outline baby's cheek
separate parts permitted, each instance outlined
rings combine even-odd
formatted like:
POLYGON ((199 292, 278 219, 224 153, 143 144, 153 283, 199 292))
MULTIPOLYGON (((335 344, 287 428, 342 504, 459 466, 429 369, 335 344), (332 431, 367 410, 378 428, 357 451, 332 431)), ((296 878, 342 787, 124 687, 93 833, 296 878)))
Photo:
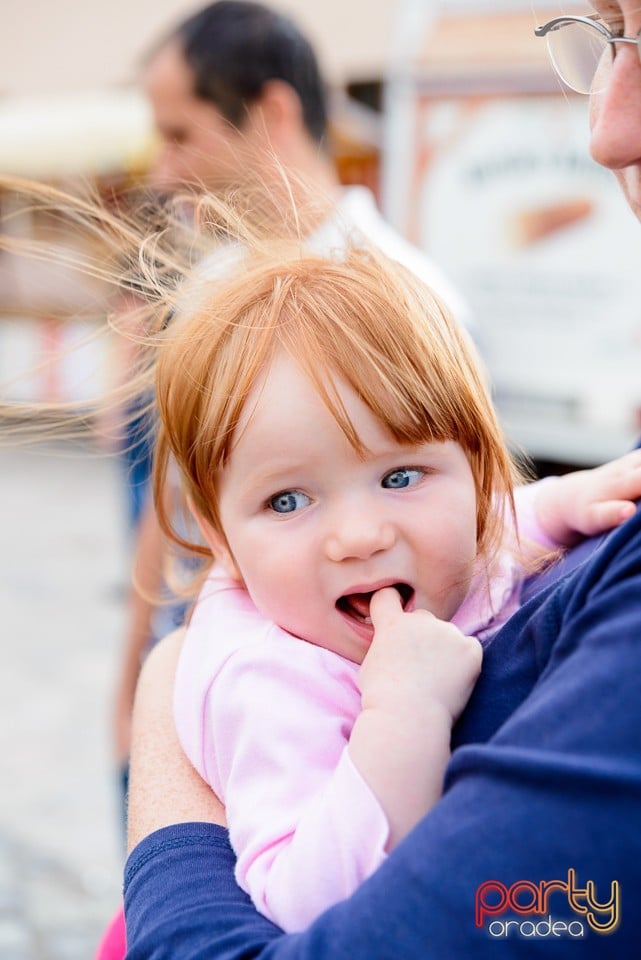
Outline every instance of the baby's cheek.
POLYGON ((272 567, 265 563, 263 575, 256 575, 248 582, 247 587, 249 593, 262 616, 287 629, 286 625, 291 619, 292 613, 296 608, 296 603, 288 585, 288 579, 278 576, 272 567))

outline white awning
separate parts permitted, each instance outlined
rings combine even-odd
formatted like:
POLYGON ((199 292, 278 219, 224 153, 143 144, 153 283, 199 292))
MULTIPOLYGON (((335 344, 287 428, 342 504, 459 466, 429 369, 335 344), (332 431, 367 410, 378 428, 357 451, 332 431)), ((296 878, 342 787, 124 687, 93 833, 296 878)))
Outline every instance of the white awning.
POLYGON ((153 146, 153 126, 149 109, 142 95, 134 90, 116 90, 91 93, 73 93, 50 96, 9 97, 0 101, 0 173, 28 177, 59 178, 77 174, 88 175, 104 175, 115 172, 144 170, 153 146))

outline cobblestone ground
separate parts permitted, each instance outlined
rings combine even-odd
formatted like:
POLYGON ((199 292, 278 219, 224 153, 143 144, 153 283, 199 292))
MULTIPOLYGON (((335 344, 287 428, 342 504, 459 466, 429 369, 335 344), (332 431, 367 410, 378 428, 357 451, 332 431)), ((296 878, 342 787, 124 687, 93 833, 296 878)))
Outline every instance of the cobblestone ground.
POLYGON ((123 600, 128 566, 118 465, 115 459, 98 455, 87 445, 60 443, 30 449, 0 448, 0 608, 2 612, 2 667, 0 675, 0 953, 1 960, 90 960, 103 928, 118 905, 123 857, 117 789, 111 756, 110 729, 111 698, 124 618, 123 600))

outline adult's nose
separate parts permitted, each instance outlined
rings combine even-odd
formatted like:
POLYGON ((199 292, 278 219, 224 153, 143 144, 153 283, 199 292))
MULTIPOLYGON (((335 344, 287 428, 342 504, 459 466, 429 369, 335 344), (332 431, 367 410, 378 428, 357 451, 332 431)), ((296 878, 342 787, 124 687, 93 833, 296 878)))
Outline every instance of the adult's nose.
POLYGON ((181 177, 170 145, 162 143, 158 148, 152 159, 147 172, 147 182, 150 188, 164 193, 174 190, 185 182, 185 177, 181 177))
POLYGON ((590 142, 590 151, 594 160, 607 168, 618 170, 641 163, 641 64, 638 46, 626 43, 616 45, 616 54, 607 75, 607 82, 601 92, 592 94, 590 108, 591 137, 590 142))

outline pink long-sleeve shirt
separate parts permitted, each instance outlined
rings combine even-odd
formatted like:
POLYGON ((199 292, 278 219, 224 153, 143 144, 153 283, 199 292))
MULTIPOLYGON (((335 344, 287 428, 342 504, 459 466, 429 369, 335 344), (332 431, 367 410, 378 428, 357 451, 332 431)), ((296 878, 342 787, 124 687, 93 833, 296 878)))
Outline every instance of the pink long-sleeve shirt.
MULTIPOLYGON (((236 878, 262 912, 288 932, 304 928, 327 907, 348 896, 384 859, 389 826, 378 800, 351 761, 347 747, 360 704, 357 664, 291 635, 262 617, 244 588, 214 568, 201 592, 186 634, 176 676, 173 712, 179 739, 191 762, 225 805, 231 843, 237 855, 236 878)), ((510 549, 504 552, 489 584, 486 576, 477 576, 453 621, 466 634, 483 638, 494 632, 518 606, 521 570, 510 549)), ((523 536, 550 545, 534 518, 531 493, 519 497, 519 527, 523 536)))

